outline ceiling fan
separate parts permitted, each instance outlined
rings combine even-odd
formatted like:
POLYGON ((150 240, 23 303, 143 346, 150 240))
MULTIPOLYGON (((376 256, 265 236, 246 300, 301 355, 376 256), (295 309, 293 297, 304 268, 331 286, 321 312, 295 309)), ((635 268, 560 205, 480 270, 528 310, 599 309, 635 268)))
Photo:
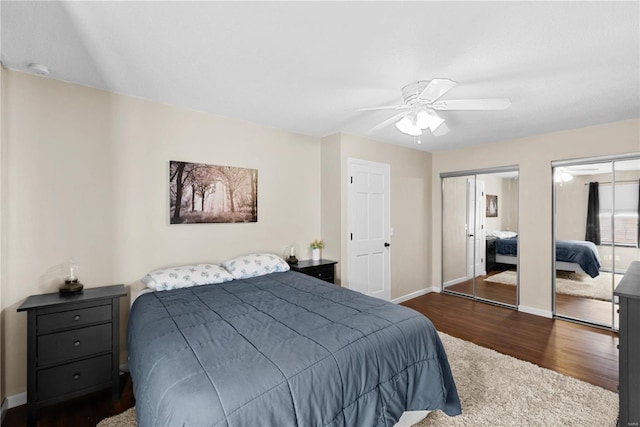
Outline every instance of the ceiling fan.
POLYGON ((508 108, 511 104, 510 98, 465 99, 449 100, 441 100, 439 99, 458 84, 450 79, 435 78, 431 80, 422 80, 408 84, 402 88, 402 93, 404 104, 375 107, 362 108, 357 111, 390 110, 401 110, 397 114, 382 122, 369 131, 374 132, 394 123, 397 129, 401 132, 416 138, 416 143, 421 144, 420 136, 426 128, 435 136, 441 136, 449 132, 449 128, 436 111, 455 110, 500 110, 508 108))

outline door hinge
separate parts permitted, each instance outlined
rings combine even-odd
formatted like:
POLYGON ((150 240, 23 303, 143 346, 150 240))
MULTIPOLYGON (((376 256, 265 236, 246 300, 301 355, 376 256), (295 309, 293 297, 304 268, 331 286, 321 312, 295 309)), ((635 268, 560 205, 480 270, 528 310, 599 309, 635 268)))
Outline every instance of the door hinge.
POLYGON ((350 240, 353 240, 353 233, 350 233, 350 240))
POLYGON ((350 183, 353 184, 353 177, 350 177, 350 183))

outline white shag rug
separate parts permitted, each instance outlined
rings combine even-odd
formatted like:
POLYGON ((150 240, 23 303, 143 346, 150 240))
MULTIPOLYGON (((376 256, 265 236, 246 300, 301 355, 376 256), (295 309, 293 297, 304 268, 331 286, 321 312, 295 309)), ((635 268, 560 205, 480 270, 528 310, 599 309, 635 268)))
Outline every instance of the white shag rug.
MULTIPOLYGON (((561 294, 577 296, 606 301, 611 301, 612 291, 611 285, 612 273, 606 272, 601 272, 597 277, 593 278, 586 274, 561 271, 556 271, 556 291, 561 294)), ((507 270, 484 279, 485 282, 491 282, 512 285, 516 285, 517 276, 517 272, 512 270, 507 270)), ((624 274, 614 274, 614 288, 619 283, 624 274)))
POLYGON ((440 333, 451 367, 462 405, 462 415, 450 418, 440 411, 434 411, 413 427, 452 426, 496 427, 507 426, 581 426, 616 427, 618 413, 618 394, 576 379, 459 339, 440 333))
MULTIPOLYGON (((427 417, 413 427, 454 426, 494 427, 509 426, 583 426, 616 427, 618 412, 618 395, 607 390, 535 365, 453 337, 440 333, 451 367, 462 405, 462 415, 450 418, 440 411, 430 412, 427 417)), ((97 427, 137 427, 135 407, 120 414, 103 420, 97 427)))

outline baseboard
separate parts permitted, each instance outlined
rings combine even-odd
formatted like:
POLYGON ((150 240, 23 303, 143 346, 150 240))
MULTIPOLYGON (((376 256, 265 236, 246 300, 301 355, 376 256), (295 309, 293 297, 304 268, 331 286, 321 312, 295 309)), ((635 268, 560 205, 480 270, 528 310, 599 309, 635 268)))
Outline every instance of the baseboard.
POLYGON ((25 405, 27 402, 27 394, 26 392, 15 395, 7 397, 8 405, 8 409, 10 409, 18 406, 25 405))
POLYGON ((445 282, 443 285, 445 288, 450 286, 470 280, 468 277, 462 277, 455 279, 445 282))
POLYGON ((2 402, 1 406, 0 404, 0 424, 1 426, 3 422, 6 414, 8 410, 8 401, 9 400, 5 399, 2 402))
POLYGON ((391 302, 398 304, 425 294, 433 292, 439 292, 439 288, 431 287, 430 288, 426 288, 418 291, 413 292, 404 296, 393 299, 391 302))
POLYGON ((519 305, 518 307, 518 311, 525 313, 539 316, 549 318, 553 318, 553 314, 551 311, 538 309, 536 308, 519 305))

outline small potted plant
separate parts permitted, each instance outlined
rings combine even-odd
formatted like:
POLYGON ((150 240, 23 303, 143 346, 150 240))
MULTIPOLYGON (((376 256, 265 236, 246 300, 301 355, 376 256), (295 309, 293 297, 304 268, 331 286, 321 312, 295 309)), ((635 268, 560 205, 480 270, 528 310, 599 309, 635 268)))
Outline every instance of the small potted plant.
POLYGON ((321 259, 321 251, 324 247, 324 242, 321 240, 315 240, 310 244, 312 259, 312 260, 316 261, 321 259))

